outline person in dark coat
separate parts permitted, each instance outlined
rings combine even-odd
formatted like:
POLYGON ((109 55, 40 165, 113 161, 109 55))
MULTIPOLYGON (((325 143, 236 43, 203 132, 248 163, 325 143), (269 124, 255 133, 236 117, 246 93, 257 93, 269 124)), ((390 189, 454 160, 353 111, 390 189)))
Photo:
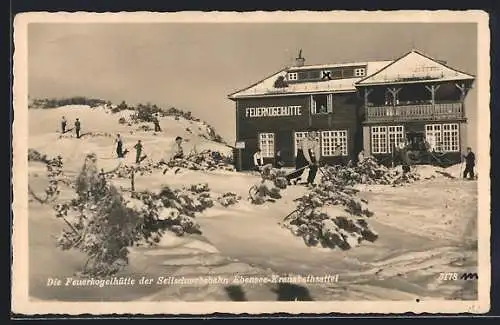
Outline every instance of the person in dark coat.
POLYGON ((161 132, 161 129, 159 121, 157 117, 155 116, 153 121, 155 129, 155 132, 161 132))
POLYGON ((184 157, 184 151, 182 146, 183 138, 179 136, 177 136, 173 145, 172 144, 171 153, 171 160, 176 159, 183 159, 184 157))
POLYGON ((276 153, 275 161, 275 165, 274 167, 278 169, 282 168, 285 164, 282 159, 282 152, 281 150, 277 150, 276 153))
POLYGON ((296 162, 296 171, 290 173, 286 178, 291 185, 292 181, 296 184, 296 183, 303 173, 305 168, 309 167, 309 174, 307 180, 307 185, 314 186, 314 182, 318 168, 318 166, 320 155, 320 149, 319 142, 317 139, 317 134, 315 130, 311 130, 308 135, 300 143, 297 151, 296 162))
POLYGON ((115 139, 116 147, 116 151, 118 158, 123 158, 124 155, 123 150, 123 142, 121 137, 120 134, 117 134, 117 138, 115 139))
POLYGON ((76 118, 75 125, 74 123, 75 127, 75 130, 77 138, 80 138, 81 123, 79 119, 80 118, 76 118))
POLYGON ((469 147, 467 149, 467 154, 463 156, 465 160, 466 166, 465 164, 465 169, 463 173, 463 177, 465 180, 469 176, 471 177, 468 179, 474 179, 475 156, 476 155, 472 152, 471 147, 469 147))
POLYGON ((138 140, 138 141, 134 147, 136 150, 136 162, 137 164, 141 162, 141 155, 143 147, 141 140, 138 140))
POLYGON ((67 121, 64 115, 61 120, 61 129, 63 135, 66 131, 66 130, 67 121))

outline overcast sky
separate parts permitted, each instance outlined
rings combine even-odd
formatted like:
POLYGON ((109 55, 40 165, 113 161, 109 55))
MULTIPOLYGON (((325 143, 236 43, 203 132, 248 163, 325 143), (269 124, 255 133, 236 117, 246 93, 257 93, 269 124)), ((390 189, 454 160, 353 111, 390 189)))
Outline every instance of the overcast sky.
MULTIPOLYGON (((429 23, 412 24, 336 23, 290 23, 283 24, 218 23, 92 24, 35 24, 31 23, 28 31, 29 93, 32 98, 51 97, 67 97, 78 95, 100 98, 117 102, 124 100, 132 104, 139 102, 151 102, 167 107, 173 106, 192 111, 194 115, 209 122, 228 140, 234 140, 235 125, 234 103, 226 98, 229 93, 247 86, 291 64, 300 47, 307 64, 315 64, 394 59, 415 48, 434 58, 447 61, 448 65, 477 76, 477 32, 475 24, 429 23)), ((472 89, 467 99, 469 123, 469 142, 476 148, 476 89, 472 89)))

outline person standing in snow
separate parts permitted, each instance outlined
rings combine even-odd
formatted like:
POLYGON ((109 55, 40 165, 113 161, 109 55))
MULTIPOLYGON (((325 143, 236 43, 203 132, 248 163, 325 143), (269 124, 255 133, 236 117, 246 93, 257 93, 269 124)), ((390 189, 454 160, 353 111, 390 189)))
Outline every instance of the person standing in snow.
POLYGON ((176 159, 183 159, 184 157, 184 153, 182 145, 183 138, 179 136, 178 135, 175 139, 175 141, 171 149, 171 160, 176 159))
POLYGON ((278 169, 282 168, 285 164, 282 159, 282 154, 281 150, 277 150, 275 160, 275 168, 279 168, 278 169))
POLYGON ((334 164, 340 165, 341 163, 342 165, 342 146, 340 145, 336 145, 333 154, 334 158, 334 164))
POLYGON ((358 154, 357 159, 358 157, 358 164, 363 162, 364 161, 366 157, 365 158, 364 150, 361 150, 358 154))
POLYGON ((254 152, 253 158, 254 166, 254 170, 259 171, 264 164, 262 153, 260 148, 259 147, 255 153, 254 152))
POLYGON ((61 129, 63 135, 66 131, 66 130, 67 121, 64 115, 61 120, 61 129))
POLYGON ((308 134, 299 144, 296 157, 296 171, 289 174, 286 178, 290 184, 293 180, 296 185, 297 180, 303 173, 305 168, 309 166, 309 174, 307 180, 307 186, 314 186, 314 182, 318 168, 319 159, 320 155, 320 148, 319 143, 317 139, 317 133, 315 130, 311 130, 308 134))
POLYGON ((155 132, 161 132, 161 129, 158 118, 155 116, 153 121, 155 130, 155 132))
POLYGON ((471 147, 467 147, 467 154, 462 156, 465 160, 466 164, 465 169, 463 173, 463 177, 465 180, 469 176, 471 177, 468 179, 474 179, 475 156, 476 155, 472 152, 471 147))
POLYGON ((141 159, 141 155, 143 147, 141 140, 138 140, 138 141, 134 147, 136 150, 136 163, 139 164, 141 159))
POLYGON ((79 119, 80 118, 76 118, 75 125, 74 123, 75 129, 75 130, 77 138, 80 138, 81 123, 79 119))
POLYGON ((117 134, 117 138, 115 140, 116 147, 116 151, 118 158, 123 158, 124 154, 123 153, 123 142, 121 137, 120 134, 117 134))

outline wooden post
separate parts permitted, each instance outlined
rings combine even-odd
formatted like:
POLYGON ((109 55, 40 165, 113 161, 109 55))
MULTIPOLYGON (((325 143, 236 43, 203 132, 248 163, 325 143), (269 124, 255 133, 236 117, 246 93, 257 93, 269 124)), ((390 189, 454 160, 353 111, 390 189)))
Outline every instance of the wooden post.
POLYGON ((135 192, 135 172, 136 171, 132 170, 131 175, 131 191, 132 193, 135 192))
POLYGON ((401 90, 403 88, 388 88, 388 90, 391 94, 393 98, 393 102, 392 107, 393 105, 393 110, 391 115, 392 117, 395 113, 395 108, 397 99, 397 95, 401 90))
POLYGON ((392 157, 391 165, 393 169, 395 164, 394 154, 396 146, 394 144, 391 149, 391 159, 392 157))
POLYGON ((242 169, 242 150, 240 147, 238 150, 238 171, 241 171, 242 169))
POLYGON ((312 122, 313 106, 313 95, 310 95, 309 102, 309 114, 308 118, 309 126, 312 126, 312 122))
POLYGON ((465 98, 466 88, 464 83, 459 84, 455 83, 455 86, 461 91, 461 95, 460 100, 461 101, 463 102, 465 98))
POLYGON ((371 89, 365 88, 364 93, 364 100, 365 114, 368 115, 368 96, 369 96, 371 92, 372 94, 373 89, 371 89))
POLYGON ((435 95, 437 90, 439 89, 440 85, 431 85, 430 87, 426 85, 425 88, 431 93, 431 97, 432 113, 432 114, 434 118, 435 110, 435 95))

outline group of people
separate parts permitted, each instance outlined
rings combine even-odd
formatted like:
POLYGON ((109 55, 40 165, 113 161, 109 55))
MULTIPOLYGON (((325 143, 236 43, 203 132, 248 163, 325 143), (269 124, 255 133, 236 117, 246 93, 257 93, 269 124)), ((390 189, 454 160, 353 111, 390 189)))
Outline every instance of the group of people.
MULTIPOLYGON (((76 135, 77 138, 80 138, 81 123, 78 117, 75 121, 74 124, 74 128, 76 135)), ((62 134, 66 133, 67 121, 64 115, 61 120, 61 130, 62 134)))
MULTIPOLYGON (((314 183, 320 162, 320 145, 317 136, 316 130, 310 130, 307 135, 299 142, 296 155, 295 164, 295 170, 286 176, 289 185, 296 184, 306 168, 309 169, 306 186, 312 187, 316 185, 314 183)), ((475 156, 470 147, 467 147, 467 153, 463 157, 465 164, 465 168, 462 175, 464 179, 474 179, 475 156)), ((260 147, 253 155, 254 166, 256 171, 260 171, 265 162, 260 147)), ((363 161, 369 156, 362 149, 357 156, 358 163, 363 161)), ((280 168, 285 165, 277 152, 275 162, 275 167, 280 168)), ((334 150, 333 156, 341 157, 342 153, 342 147, 338 144, 334 150)), ((403 172, 409 172, 410 169, 409 164, 405 159, 402 159, 403 172)), ((406 147, 405 141, 401 141, 397 148, 400 152, 404 152, 406 147)))
MULTIPOLYGON (((299 142, 296 155, 295 166, 295 170, 286 176, 289 185, 293 184, 297 184, 298 180, 302 175, 307 167, 309 169, 306 186, 314 186, 314 184, 320 161, 320 145, 317 136, 317 132, 314 130, 310 130, 306 136, 299 142)), ((264 159, 261 150, 258 148, 253 157, 254 159, 254 165, 256 170, 260 170, 264 164, 264 159)), ((284 163, 281 158, 281 153, 279 150, 276 155, 275 164, 276 169, 284 166, 284 163)), ((341 153, 341 147, 338 146, 334 149, 339 156, 341 153)))
MULTIPOLYGON (((170 151, 170 159, 180 159, 184 158, 184 152, 182 144, 184 138, 177 136, 173 145, 170 151)), ((128 152, 128 150, 123 148, 123 140, 120 134, 117 134, 115 141, 116 149, 116 153, 118 158, 123 158, 128 152)), ((144 158, 143 153, 143 145, 140 138, 134 146, 136 153, 136 157, 135 161, 138 165, 144 158)))

